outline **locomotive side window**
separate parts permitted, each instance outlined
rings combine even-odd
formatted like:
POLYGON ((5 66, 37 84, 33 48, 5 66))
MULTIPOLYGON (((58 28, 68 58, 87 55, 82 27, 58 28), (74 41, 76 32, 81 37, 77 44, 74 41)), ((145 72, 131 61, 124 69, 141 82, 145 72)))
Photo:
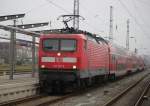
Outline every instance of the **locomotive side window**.
POLYGON ((43 49, 47 51, 58 51, 59 47, 59 40, 55 39, 47 39, 43 41, 43 49))
POLYGON ((63 51, 75 51, 76 49, 76 40, 64 39, 62 39, 60 45, 61 45, 60 50, 63 51))

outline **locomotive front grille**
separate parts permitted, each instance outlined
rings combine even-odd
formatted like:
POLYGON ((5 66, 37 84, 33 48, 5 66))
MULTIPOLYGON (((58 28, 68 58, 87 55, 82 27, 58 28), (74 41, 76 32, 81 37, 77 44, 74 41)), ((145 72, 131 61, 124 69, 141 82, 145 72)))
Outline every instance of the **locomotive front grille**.
POLYGON ((56 80, 71 81, 75 81, 76 80, 77 72, 78 71, 72 70, 60 70, 60 71, 53 69, 40 69, 40 79, 45 80, 54 81, 52 80, 56 80))

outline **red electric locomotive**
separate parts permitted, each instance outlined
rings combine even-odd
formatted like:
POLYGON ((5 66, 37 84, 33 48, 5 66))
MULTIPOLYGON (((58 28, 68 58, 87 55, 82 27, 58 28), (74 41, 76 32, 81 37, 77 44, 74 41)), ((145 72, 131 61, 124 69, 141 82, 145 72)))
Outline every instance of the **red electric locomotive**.
POLYGON ((54 89, 63 87, 67 85, 72 86, 78 85, 79 86, 82 84, 91 84, 93 78, 98 78, 98 76, 105 78, 109 73, 109 53, 108 42, 101 38, 97 38, 97 37, 89 33, 81 31, 78 31, 77 33, 53 34, 42 35, 40 38, 39 55, 39 67, 40 71, 39 76, 41 86, 45 89, 50 91, 54 89))
POLYGON ((39 54, 39 74, 40 84, 43 89, 41 90, 45 90, 49 92, 57 90, 58 91, 62 90, 65 87, 72 87, 84 85, 90 85, 94 82, 97 82, 106 78, 115 79, 117 75, 118 76, 134 71, 143 67, 142 63, 140 58, 139 58, 134 54, 130 52, 126 49, 122 47, 118 46, 107 41, 102 38, 87 32, 82 31, 78 30, 79 31, 71 30, 73 31, 68 31, 61 29, 63 30, 56 30, 49 32, 50 34, 43 35, 40 37, 39 54))

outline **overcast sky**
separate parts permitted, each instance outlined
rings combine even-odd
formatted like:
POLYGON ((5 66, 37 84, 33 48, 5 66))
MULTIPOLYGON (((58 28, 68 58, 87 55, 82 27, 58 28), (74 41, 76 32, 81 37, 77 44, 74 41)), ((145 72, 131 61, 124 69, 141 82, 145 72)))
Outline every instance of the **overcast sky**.
MULTIPOLYGON (((136 47, 140 53, 149 54, 150 54, 150 48, 149 50, 150 40, 150 20, 149 22, 150 16, 150 0, 80 0, 80 15, 84 17, 85 19, 84 21, 80 21, 80 29, 86 30, 90 32, 99 34, 104 37, 108 37, 109 31, 109 17, 110 5, 114 6, 113 7, 114 33, 113 38, 114 36, 114 42, 125 47, 126 39, 126 23, 127 19, 130 19, 130 36, 135 37, 136 39, 136 43, 134 38, 130 39, 130 49, 132 50, 136 47)), ((50 21, 52 22, 51 26, 43 27, 43 29, 54 28, 60 28, 64 27, 61 21, 57 20, 57 17, 64 14, 72 14, 73 12, 73 1, 75 0, 0 0, 0 16, 7 15, 15 14, 24 13, 26 14, 25 18, 22 19, 23 23, 28 23, 45 22, 50 21)), ((12 24, 12 20, 7 22, 1 22, 0 24, 12 24)), ((21 24, 21 19, 19 19, 17 23, 17 24, 21 24)), ((1 33, 2 34, 6 33, 1 30, 0 34, 1 33)))

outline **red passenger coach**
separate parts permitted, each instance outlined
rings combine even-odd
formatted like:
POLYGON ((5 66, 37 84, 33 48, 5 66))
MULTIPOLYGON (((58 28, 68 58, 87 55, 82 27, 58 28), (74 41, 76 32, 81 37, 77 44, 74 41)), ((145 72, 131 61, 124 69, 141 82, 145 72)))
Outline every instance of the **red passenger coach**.
POLYGON ((130 51, 125 48, 112 43, 109 43, 110 53, 109 52, 110 56, 110 63, 109 67, 110 71, 109 70, 110 74, 109 76, 112 80, 113 77, 113 79, 117 76, 121 76, 132 72, 136 72, 135 71, 144 69, 144 63, 141 57, 137 56, 137 54, 130 51))
POLYGON ((128 54, 128 50, 122 47, 112 43, 109 43, 110 53, 110 76, 113 78, 115 78, 115 76, 119 76, 123 75, 127 73, 127 67, 128 67, 127 63, 131 64, 130 63, 130 61, 128 61, 128 60, 130 56, 128 54))

